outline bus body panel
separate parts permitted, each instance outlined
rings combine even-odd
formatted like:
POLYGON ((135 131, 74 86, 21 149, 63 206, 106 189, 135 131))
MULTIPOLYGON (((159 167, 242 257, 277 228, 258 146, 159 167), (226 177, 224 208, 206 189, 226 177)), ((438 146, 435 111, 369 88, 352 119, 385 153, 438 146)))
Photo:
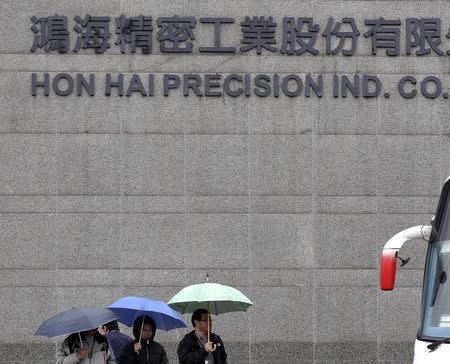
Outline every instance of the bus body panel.
POLYGON ((380 288, 384 290, 394 290, 396 263, 397 257, 404 265, 407 259, 400 258, 398 254, 403 244, 410 240, 420 239, 428 245, 427 254, 425 258, 424 277, 422 291, 421 322, 414 348, 414 364, 439 364, 450 363, 450 343, 442 343, 432 351, 427 347, 432 343, 446 340, 450 341, 450 176, 446 181, 442 189, 436 214, 432 221, 432 226, 417 226, 406 229, 395 235, 386 243, 382 253, 380 276, 380 288))
POLYGON ((442 344, 438 347, 432 352, 426 347, 431 343, 424 341, 416 340, 414 350, 414 360, 413 364, 448 364, 450 361, 450 344, 442 344))

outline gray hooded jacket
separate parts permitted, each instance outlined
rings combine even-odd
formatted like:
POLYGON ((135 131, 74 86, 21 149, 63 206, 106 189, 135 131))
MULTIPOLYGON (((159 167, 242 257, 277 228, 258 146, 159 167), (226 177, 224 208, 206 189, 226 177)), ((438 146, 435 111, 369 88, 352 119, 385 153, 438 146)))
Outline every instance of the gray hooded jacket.
POLYGON ((84 337, 83 339, 83 347, 88 347, 90 351, 89 356, 81 360, 78 359, 78 354, 80 347, 80 341, 75 338, 79 335, 77 334, 72 334, 60 344, 56 352, 56 364, 116 364, 116 362, 113 351, 109 346, 105 338, 99 334, 93 337, 92 349, 84 337))

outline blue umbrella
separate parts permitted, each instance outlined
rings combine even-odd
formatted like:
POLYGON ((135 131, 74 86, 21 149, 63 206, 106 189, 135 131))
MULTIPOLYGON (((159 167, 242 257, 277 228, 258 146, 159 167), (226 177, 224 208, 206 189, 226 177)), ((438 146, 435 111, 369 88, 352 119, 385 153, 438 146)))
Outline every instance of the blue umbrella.
POLYGON ((81 307, 75 308, 57 314, 44 321, 37 330, 35 334, 36 335, 51 337, 85 331, 94 329, 105 323, 118 319, 118 316, 113 312, 107 309, 99 307, 81 307))
POLYGON ((137 317, 144 316, 151 317, 155 322, 157 329, 168 331, 177 328, 185 328, 186 326, 178 313, 168 306, 165 302, 152 300, 145 297, 126 296, 118 300, 108 307, 112 311, 116 313, 119 317, 119 321, 128 326, 131 327, 137 317))

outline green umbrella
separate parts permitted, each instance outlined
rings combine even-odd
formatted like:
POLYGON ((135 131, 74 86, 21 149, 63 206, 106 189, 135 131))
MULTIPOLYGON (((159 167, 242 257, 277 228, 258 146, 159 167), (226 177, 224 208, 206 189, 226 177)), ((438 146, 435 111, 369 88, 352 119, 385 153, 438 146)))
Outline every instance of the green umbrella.
MULTIPOLYGON (((184 288, 174 296, 171 299, 168 303, 169 306, 180 313, 191 313, 198 309, 203 308, 216 315, 227 312, 246 311, 249 306, 254 305, 245 295, 235 288, 215 283, 207 283, 191 285, 184 288)), ((208 342, 209 340, 209 321, 208 323, 208 342)))
POLYGON ((197 284, 185 287, 173 297, 168 303, 169 306, 180 313, 191 313, 200 308, 208 309, 212 313, 216 315, 228 312, 244 311, 253 304, 246 296, 235 288, 215 283, 205 283, 201 284, 197 284))

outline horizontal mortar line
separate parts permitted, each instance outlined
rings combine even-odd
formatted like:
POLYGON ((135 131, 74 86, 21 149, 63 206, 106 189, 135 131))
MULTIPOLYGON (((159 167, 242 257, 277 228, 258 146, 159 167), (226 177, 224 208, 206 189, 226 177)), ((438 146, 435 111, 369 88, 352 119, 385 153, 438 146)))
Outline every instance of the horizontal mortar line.
POLYGON ((5 66, 0 67, 0 71, 4 72, 45 73, 66 73, 70 72, 77 73, 106 73, 110 72, 115 73, 129 74, 134 73, 156 74, 175 73, 186 74, 197 73, 202 74, 213 73, 217 73, 216 69, 221 69, 220 73, 240 74, 244 73, 257 74, 262 72, 266 72, 276 74, 285 74, 293 73, 292 68, 298 68, 297 73, 341 74, 345 74, 347 69, 352 69, 352 73, 361 73, 374 72, 378 69, 386 75, 393 74, 403 74, 409 68, 419 75, 432 73, 441 74, 448 74, 447 65, 443 62, 437 63, 433 66, 425 71, 421 71, 422 65, 414 63, 400 66, 395 65, 390 69, 386 69, 385 65, 375 62, 369 65, 363 65, 356 63, 341 63, 336 66, 335 59, 333 64, 316 62, 313 64, 294 63, 282 66, 287 68, 278 69, 270 68, 274 65, 256 64, 249 64, 246 61, 245 65, 235 64, 229 66, 224 63, 205 65, 205 68, 192 68, 185 65, 165 63, 161 64, 151 64, 147 66, 137 65, 133 67, 128 64, 118 68, 107 67, 110 65, 99 65, 86 68, 84 66, 78 67, 74 64, 56 66, 42 70, 45 67, 50 67, 46 64, 30 66, 17 67, 16 63, 14 68, 5 66), (304 68, 315 71, 301 71, 304 68), (394 71, 398 68, 402 68, 402 71, 394 71))
POLYGON ((333 195, 327 195, 323 194, 325 195, 317 195, 318 198, 324 197, 327 198, 331 197, 340 198, 361 198, 378 199, 389 198, 414 198, 418 197, 423 198, 423 197, 436 198, 440 196, 441 195, 435 194, 437 195, 333 195))
POLYGON ((441 134, 433 133, 422 133, 418 134, 414 133, 415 134, 409 133, 382 133, 378 132, 374 133, 365 133, 363 132, 359 133, 325 132, 320 132, 316 134, 313 135, 322 136, 372 136, 376 137, 377 136, 394 136, 405 137, 403 136, 412 137, 430 137, 449 136, 450 134, 440 133, 441 134))
POLYGON ((62 215, 67 214, 65 215, 72 214, 98 214, 121 215, 140 215, 138 214, 145 215, 182 215, 186 213, 182 211, 174 211, 176 212, 166 211, 145 212, 139 211, 121 211, 95 210, 91 210, 87 209, 83 211, 79 210, 70 211, 70 210, 63 211, 55 209, 56 210, 31 211, 1 211, 0 215, 15 214, 37 214, 35 215, 42 214, 55 214, 62 215))
POLYGON ((25 210, 17 211, 1 211, 0 215, 17 214, 60 214, 58 215, 67 214, 94 214, 127 215, 182 215, 187 212, 180 210, 176 211, 169 211, 165 210, 157 211, 148 211, 130 210, 120 211, 119 209, 115 210, 92 210, 88 209, 82 210, 60 210, 57 209, 53 210, 31 211, 23 211, 25 210))
MULTIPOLYGON (((247 198, 250 196, 247 194, 228 194, 222 195, 218 194, 210 195, 187 195, 183 194, 167 195, 145 194, 130 194, 116 195, 78 194, 67 194, 59 193, 57 194, 48 195, 36 194, 0 194, 0 197, 29 197, 27 196, 34 197, 182 197, 193 198, 216 197, 243 197, 247 198)), ((252 197, 312 197, 312 194, 300 194, 298 195, 249 195, 252 197)))
MULTIPOLYGON (((124 288, 124 285, 111 285, 107 284, 103 285, 88 285, 84 284, 62 285, 54 284, 56 285, 12 285, 0 285, 0 288, 5 289, 16 289, 25 288, 30 289, 37 288, 57 289, 90 288, 94 289, 96 288, 101 289, 116 288, 120 289, 124 288)), ((255 289, 255 288, 296 289, 307 288, 314 289, 314 282, 307 284, 302 284, 302 282, 297 283, 293 282, 282 285, 258 283, 254 284, 248 283, 238 285, 238 287, 249 288, 255 289)), ((375 282, 374 283, 358 284, 352 285, 350 284, 346 285, 329 283, 322 285, 317 285, 317 288, 323 289, 336 288, 372 289, 377 291, 381 291, 378 284, 375 282)), ((186 286, 182 284, 176 285, 171 284, 159 285, 128 285, 127 283, 126 288, 166 288, 182 288, 186 286)), ((414 289, 422 289, 422 285, 397 285, 395 289, 397 290, 414 289)), ((1 362, 5 364, 14 364, 18 363, 17 361, 11 362, 1 362)), ((353 361, 348 363, 354 363, 353 361)))
POLYGON ((0 193, 0 197, 48 197, 46 198, 53 197, 57 197, 60 196, 55 193, 55 194, 48 195, 48 194, 10 194, 6 194, 0 193))
MULTIPOLYGON (((438 197, 438 195, 434 196, 425 195, 421 196, 378 196, 380 197, 372 196, 346 196, 331 195, 327 196, 317 196, 315 200, 319 200, 325 198, 351 199, 358 198, 373 200, 376 199, 379 201, 380 199, 399 198, 403 198, 407 199, 414 198, 428 198, 433 199, 438 197)), ((29 198, 39 197, 53 199, 60 197, 70 197, 91 198, 95 197, 104 198, 120 198, 120 195, 114 196, 83 195, 61 195, 43 196, 37 195, 33 196, 25 195, 1 195, 0 198, 9 197, 15 198, 26 197, 31 197, 29 198)), ((313 195, 297 195, 293 196, 285 195, 271 195, 263 196, 251 195, 250 197, 258 199, 259 198, 271 197, 274 198, 313 198, 313 195)), ((249 197, 244 195, 222 196, 215 195, 213 196, 185 196, 189 199, 216 198, 242 198, 249 197)), ((178 196, 156 196, 143 195, 139 196, 121 196, 124 197, 131 197, 136 198, 140 197, 145 198, 169 198, 176 197, 182 198, 186 197, 182 195, 178 196)), ((63 204, 66 202, 63 201, 59 202, 52 202, 55 203, 59 203, 63 204)))
MULTIPOLYGON (((108 282, 101 284, 89 285, 83 282, 78 283, 62 284, 53 284, 37 283, 36 285, 26 284, 14 284, 4 285, 0 284, 0 287, 5 288, 23 288, 46 287, 62 288, 83 287, 88 287, 93 288, 97 287, 112 288, 123 288, 124 282, 120 284, 111 284, 108 282)), ((311 280, 311 282, 298 281, 296 282, 288 282, 278 285, 272 282, 267 283, 261 282, 254 282, 250 283, 246 282, 236 285, 242 287, 267 287, 282 288, 295 287, 299 288, 304 287, 309 287, 313 288, 315 282, 311 280)), ((373 288, 381 291, 379 288, 379 283, 375 280, 372 282, 361 282, 354 284, 329 281, 317 284, 317 287, 326 288, 336 288, 340 287, 357 288, 373 288)), ((162 284, 134 284, 130 285, 125 282, 125 286, 128 288, 135 287, 184 287, 183 283, 172 283, 170 282, 162 284)), ((396 289, 400 289, 413 288, 422 289, 422 285, 405 284, 403 285, 398 285, 396 289)))
MULTIPOLYGON (((24 284, 16 285, 12 285, 14 284, 4 286, 0 285, 1 288, 54 288, 58 289, 79 288, 83 287, 86 288, 106 288, 104 289, 113 288, 124 288, 124 285, 125 284, 103 284, 89 285, 81 283, 77 284, 75 283, 73 284, 52 284, 44 285, 46 284, 28 285, 24 284)), ((125 288, 141 288, 156 287, 160 288, 169 287, 184 287, 183 283, 179 284, 170 284, 159 285, 155 284, 149 285, 132 285, 126 284, 125 288)), ((247 285, 239 285, 245 287, 250 287, 247 285)), ((17 362, 13 362, 13 364, 19 363, 17 362)), ((358 287, 357 285, 353 287, 358 287)), ((2 364, 6 362, 2 362, 2 364)))
POLYGON ((338 132, 340 133, 334 132, 320 132, 316 134, 313 135, 322 136, 371 136, 375 137, 380 136, 407 137, 432 137, 449 136, 450 134, 427 134, 423 133, 419 134, 403 133, 362 133, 364 132, 358 133, 346 133, 338 132))
MULTIPOLYGON (((183 271, 187 268, 181 267, 130 267, 118 268, 114 267, 92 268, 76 268, 72 267, 62 268, 51 267, 51 268, 40 267, 36 267, 28 268, 24 267, 14 268, 0 267, 0 271, 5 271, 9 270, 14 271, 46 271, 53 272, 65 270, 71 270, 75 271, 79 270, 88 271, 102 271, 107 270, 122 271, 126 271, 143 270, 147 271, 156 270, 165 271, 169 270, 172 271, 176 270, 183 271)), ((207 268, 207 269, 220 270, 228 270, 232 271, 237 270, 247 270, 252 268, 245 267, 241 268, 233 268, 226 267, 222 268, 207 268)), ((188 270, 193 271, 197 270, 202 271, 206 269, 202 267, 196 267, 192 268, 188 268, 188 270)), ((298 268, 292 268, 293 270, 298 268)))
MULTIPOLYGON (((44 285, 46 284, 28 285, 17 285, 13 284, 9 285, 0 285, 1 288, 57 288, 55 289, 62 288, 82 288, 80 287, 89 288, 122 288, 125 286, 122 284, 110 284, 106 283, 102 285, 96 284, 97 285, 75 284, 69 284, 65 285, 61 284, 52 284, 44 285)), ((162 288, 165 287, 184 287, 182 284, 178 285, 169 284, 161 285, 153 285, 149 286, 144 285, 140 286, 132 286, 127 284, 125 288, 130 288, 137 287, 135 288, 154 287, 162 288)), ((16 364, 18 362, 12 362, 12 364, 16 364)), ((4 363, 6 362, 1 362, 4 363)))
MULTIPOLYGON (((200 198, 211 197, 211 198, 216 197, 249 197, 249 194, 230 194, 222 195, 218 194, 210 195, 187 195, 183 194, 169 195, 143 194, 104 195, 92 194, 65 194, 60 193, 51 195, 37 194, 0 194, 0 198, 3 197, 44 197, 48 198, 65 197, 163 197, 167 198, 174 197, 200 198)), ((435 198, 440 196, 439 194, 427 195, 416 194, 412 195, 348 195, 326 194, 322 194, 318 195, 314 195, 318 198, 324 197, 329 198, 329 197, 342 198, 368 198, 372 199, 377 198, 398 198, 396 197, 405 198, 426 197, 435 198)), ((256 194, 251 194, 250 197, 313 197, 313 194, 303 194, 291 195, 285 194, 281 195, 269 194, 262 195, 256 194)))
MULTIPOLYGON (((317 60, 313 63, 302 63, 295 60, 291 60, 292 64, 282 64, 283 68, 268 68, 274 66, 258 63, 252 64, 247 60, 228 65, 229 61, 221 62, 212 62, 204 65, 204 68, 193 68, 199 65, 189 67, 184 64, 165 62, 146 65, 139 65, 131 66, 124 63, 122 68, 120 64, 111 65, 109 64, 98 64, 94 65, 77 67, 77 64, 54 65, 52 69, 45 63, 41 64, 34 62, 33 66, 27 65, 32 62, 24 60, 24 66, 18 66, 17 63, 0 67, 0 71, 5 72, 41 72, 49 73, 72 72, 76 73, 87 72, 96 73, 105 72, 129 74, 138 72, 154 74, 175 73, 215 73, 215 69, 220 69, 224 72, 232 74, 249 73, 260 73, 260 70, 266 70, 271 73, 277 74, 292 73, 292 68, 299 68, 298 73, 315 73, 319 71, 300 72, 301 68, 320 70, 320 73, 330 73, 335 70, 339 73, 344 73, 346 68, 358 68, 360 73, 364 70, 382 68, 383 64, 375 64, 378 62, 373 62, 372 67, 366 64, 362 65, 358 62, 352 63, 345 63, 345 59, 337 67, 334 63, 338 60, 333 60, 332 64, 328 63, 326 59, 317 60), (44 67, 47 71, 41 71, 44 67)), ((444 64, 437 63, 433 66, 437 73, 446 73, 448 71, 444 64)), ((399 66, 393 66, 391 70, 384 68, 388 75, 399 66)), ((421 66, 410 62, 410 67, 416 69, 421 66)), ((426 72, 431 72, 432 68, 426 72)))
MULTIPOLYGON (((415 76, 436 75, 449 75, 450 71, 446 71, 448 66, 442 65, 442 70, 423 72, 417 72, 417 70, 392 72, 384 73, 381 71, 374 70, 370 71, 354 70, 344 71, 332 71, 316 70, 312 71, 290 70, 258 70, 260 71, 244 70, 240 71, 232 70, 199 70, 183 71, 185 70, 175 71, 157 71, 145 69, 129 69, 125 70, 121 69, 104 69, 99 70, 63 69, 41 70, 33 69, 0 69, 0 72, 9 73, 113 73, 111 72, 126 74, 139 73, 163 75, 164 74, 215 74, 219 73, 236 74, 302 74, 313 73, 311 74, 333 75, 337 74, 338 75, 359 74, 363 74, 392 75, 397 75, 414 74, 415 76)), ((179 89, 182 89, 181 84, 179 89)))
MULTIPOLYGON (((361 215, 369 215, 373 216, 388 215, 402 215, 406 214, 410 215, 414 215, 433 214, 432 212, 408 212, 404 211, 398 212, 376 212, 374 208, 374 211, 354 212, 329 211, 319 211, 314 215, 329 215, 338 216, 361 215)), ((303 213, 303 215, 313 215, 313 213, 303 213)), ((283 215, 287 215, 289 213, 283 214, 285 213, 280 213, 283 215)), ((299 215, 302 215, 302 213, 296 213, 299 215)))
POLYGON ((300 136, 308 135, 325 136, 375 136, 412 137, 450 137, 450 133, 432 134, 414 134, 392 133, 342 133, 324 132, 314 133, 308 130, 305 131, 301 132, 273 133, 250 131, 250 135, 248 132, 190 132, 186 133, 182 132, 156 132, 152 131, 146 132, 55 132, 48 132, 44 131, 40 132, 35 131, 35 132, 22 131, 18 132, 0 131, 0 135, 11 136, 15 136, 34 135, 54 137, 60 135, 74 135, 78 136, 85 135, 110 135, 115 136, 138 135, 144 135, 149 136, 153 135, 157 136, 165 135, 169 136, 173 135, 178 136, 224 136, 228 135, 233 136, 300 136))
MULTIPOLYGON (((120 195, 122 194, 113 195, 85 194, 67 194, 60 193, 56 194, 47 195, 39 194, 0 194, 0 197, 50 197, 54 198, 59 197, 185 197, 185 194, 165 195, 147 194, 131 195, 133 194, 127 195, 120 195)), ((233 195, 225 195, 228 196, 235 196, 233 195)), ((246 194, 241 196, 247 196, 246 194)), ((236 195, 239 196, 241 195, 236 195)))
MULTIPOLYGON (((194 215, 268 215, 310 215, 313 213, 308 210, 297 212, 288 211, 284 212, 248 212, 247 210, 223 211, 218 210, 206 211, 197 211, 193 210, 183 211, 168 211, 164 210, 158 211, 135 211, 131 210, 127 211, 96 211, 87 209, 83 211, 62 211, 58 210, 38 211, 1 211, 0 215, 5 215, 20 214, 24 215, 53 214, 63 215, 76 214, 98 214, 121 215, 178 215, 182 216, 187 214, 194 215)), ((365 215, 367 214, 374 215, 374 212, 356 212, 354 213, 338 213, 341 215, 365 215)))
POLYGON ((204 194, 206 195, 186 195, 186 197, 191 198, 215 197, 247 197, 245 198, 252 197, 312 197, 312 194, 305 194, 285 195, 280 195, 250 194, 241 194, 233 195, 235 194, 224 195, 216 194, 212 195, 208 195, 204 194))
MULTIPOLYGON (((164 279, 168 285, 178 285, 177 279, 183 280, 184 274, 184 269, 181 269, 180 272, 175 275, 175 278, 171 278, 171 277, 164 279)), ((225 275, 224 269, 208 269, 204 268, 201 272, 209 272, 216 273, 223 272, 225 275)), ((61 271, 60 275, 64 277, 65 274, 69 271, 77 271, 76 269, 72 269, 58 268, 58 272, 61 271)), ((366 283, 372 283, 378 284, 378 279, 370 280, 372 279, 365 279, 361 282, 356 282, 357 284, 366 283)), ((363 272, 377 275, 378 270, 376 269, 367 270, 359 269, 358 272, 363 272)), ((412 270, 410 268, 409 272, 416 274, 423 274, 424 270, 420 269, 412 270)), ((78 281, 68 282, 68 285, 74 284, 85 283, 82 278, 78 281)), ((92 282, 96 285, 109 285, 110 282, 106 282, 106 280, 101 280, 101 282, 105 282, 107 283, 92 282)), ((84 272, 77 272, 78 274, 91 275, 95 274, 95 272, 88 271, 84 272)), ((44 271, 34 270, 29 272, 30 274, 46 273, 48 273, 44 271)), ((126 276, 122 276, 120 280, 121 284, 129 280, 126 276)), ((141 274, 146 270, 144 269, 139 269, 129 273, 133 273, 142 272, 138 274, 141 274)), ((252 278, 252 281, 256 282, 260 281, 258 276, 254 275, 252 278)), ((19 271, 15 274, 24 274, 28 269, 24 269, 19 271)), ((327 279, 328 283, 333 280, 333 275, 329 275, 330 279, 327 279)), ((340 273, 346 272, 344 270, 340 270, 332 269, 340 273)), ((108 270, 104 270, 100 273, 112 273, 108 270)), ((116 274, 127 274, 128 272, 121 271, 116 274)), ((57 275, 52 271, 48 271, 49 274, 57 275)), ((286 274, 286 271, 281 271, 278 273, 286 274)), ((270 280, 270 278, 262 277, 260 278, 266 280, 264 279, 270 280)), ((292 283, 298 282, 302 282, 300 279, 292 283)), ((320 275, 314 277, 316 278, 321 277, 324 277, 320 275)), ((250 272, 246 271, 245 274, 251 274, 250 272)), ((248 277, 244 277, 243 280, 247 280, 248 277)), ((162 279, 158 279, 158 282, 162 282, 162 279)), ((229 270, 236 271, 236 269, 227 269, 229 270)), ((405 274, 405 271, 402 271, 401 274, 405 274)), ((167 269, 164 271, 169 271, 172 269, 167 269)), ((49 284, 54 284, 54 282, 49 282, 49 284)), ((3 275, 3 269, 0 269, 3 275)), ((82 271, 82 269, 78 269, 78 271, 82 271)), ((115 282, 111 281, 112 285, 115 282)), ((184 283, 180 282, 181 286, 184 283)), ((26 285, 26 282, 21 284, 26 285)), ((246 281, 245 284, 249 284, 246 281)), ((351 274, 350 270, 348 273, 351 274)), ((117 279, 113 281, 118 281, 117 279)), ((406 282, 402 284, 407 284, 406 282)), ((41 284, 45 284, 44 282, 41 284)), ((345 282, 346 284, 349 282, 345 282)))
POLYGON ((399 210, 392 212, 392 209, 388 211, 388 210, 384 211, 376 210, 375 208, 372 210, 357 212, 340 212, 340 210, 330 211, 319 210, 316 215, 351 215, 355 214, 365 215, 363 214, 372 215, 399 215, 397 214, 420 215, 433 213, 435 212, 428 211, 430 212, 425 211, 421 212, 410 212, 407 210, 399 210))
MULTIPOLYGON (((213 271, 246 271, 251 274, 252 271, 267 271, 280 272, 291 271, 300 273, 305 272, 312 272, 316 271, 321 272, 326 271, 335 272, 341 272, 345 271, 352 272, 378 272, 378 268, 344 268, 340 267, 332 268, 334 267, 326 268, 278 268, 238 268, 188 268, 187 271, 202 271, 206 270, 213 271)), ((92 272, 117 271, 118 273, 126 271, 177 271, 184 272, 186 268, 167 268, 163 267, 145 268, 138 267, 136 268, 98 268, 96 269, 72 268, 8 268, 1 267, 0 271, 10 271, 11 273, 18 272, 32 271, 33 272, 43 272, 54 273, 58 272, 62 274, 66 271, 77 271, 92 272)), ((423 272, 423 269, 415 268, 403 269, 402 272, 423 272)))
MULTIPOLYGON (((124 286, 122 285, 106 284, 106 283, 103 285, 88 286, 79 284, 68 285, 50 284, 49 284, 23 285, 22 284, 18 285, 15 284, 5 285, 0 284, 1 289, 2 288, 73 288, 78 287, 99 288, 121 288, 124 286)), ((15 364, 18 363, 15 361, 10 363, 15 364)), ((156 287, 163 287, 161 286, 153 286, 156 287)), ((166 286, 170 287, 170 284, 166 286)), ((128 286, 126 287, 132 287, 130 286, 126 285, 128 286)), ((7 361, 6 364, 9 363, 7 361)))
MULTIPOLYGON (((275 215, 286 215, 290 214, 295 215, 310 215, 311 211, 307 210, 296 212, 289 211, 285 212, 249 212, 243 209, 242 210, 236 209, 234 211, 231 209, 223 211, 219 210, 204 211, 196 210, 190 210, 174 209, 174 211, 162 210, 147 211, 137 210, 126 210, 122 211, 116 210, 88 210, 90 209, 82 210, 56 210, 28 211, 0 211, 0 214, 57 214, 89 214, 134 215, 183 215, 187 214, 198 215, 221 215, 219 214, 228 215, 262 215, 266 214, 275 215)), ((371 212, 366 213, 359 213, 362 214, 375 214, 371 212)))
MULTIPOLYGON (((13 284, 15 283, 7 284, 0 284, 0 287, 4 288, 23 287, 21 288, 31 287, 54 287, 58 288, 73 287, 88 287, 92 288, 99 287, 103 287, 107 288, 114 287, 123 287, 127 280, 114 284, 115 283, 106 282, 102 284, 97 282, 93 285, 89 285, 85 282, 78 282, 64 284, 52 283, 37 283, 36 285, 26 284, 13 284)), ((294 287, 306 287, 308 286, 313 287, 317 280, 314 283, 313 279, 309 282, 299 280, 292 282, 286 282, 282 285, 278 285, 272 282, 266 284, 263 282, 244 282, 237 286, 246 287, 275 287, 279 288, 294 287)), ((354 284, 350 283, 335 282, 331 281, 319 282, 318 287, 347 287, 363 288, 365 287, 378 288, 380 283, 376 280, 365 282, 358 282, 354 284)), ((136 283, 130 284, 126 284, 126 288, 135 287, 184 287, 184 283, 168 282, 169 283, 153 284, 136 283)), ((405 284, 397 286, 397 288, 422 288, 422 285, 405 284)), ((180 272, 180 279, 183 276, 180 272)), ((423 273, 423 269, 419 272, 423 273)))
MULTIPOLYGON (((3 206, 5 210, 0 212, 9 213, 17 212, 21 213, 70 212, 77 212, 81 213, 91 211, 100 213, 119 212, 123 211, 125 213, 130 212, 135 213, 139 212, 146 213, 174 213, 189 212, 194 213, 225 212, 248 212, 248 207, 239 205, 222 208, 215 206, 208 210, 208 205, 202 206, 189 205, 186 210, 186 206, 180 206, 169 203, 165 206, 149 208, 145 205, 140 207, 125 207, 119 206, 119 202, 106 202, 98 206, 91 206, 86 203, 80 207, 65 207, 64 202, 60 203, 56 202, 51 206, 36 207, 30 206, 30 211, 26 210, 27 206, 22 208, 3 206)), ((249 213, 302 213, 298 211, 312 212, 312 208, 309 205, 308 200, 304 201, 307 205, 303 207, 295 205, 296 201, 294 199, 292 208, 278 207, 277 201, 267 205, 258 205, 263 202, 257 201, 253 202, 249 213)), ((339 207, 339 203, 332 205, 327 209, 327 205, 326 201, 320 200, 315 200, 323 205, 317 207, 317 213, 325 213, 339 207)), ((355 213, 372 213, 377 210, 375 206, 368 207, 362 206, 363 207, 354 206, 355 213)), ((397 208, 398 211, 406 212, 407 208, 397 208)), ((201 203, 203 201, 193 201, 192 204, 201 203)), ((390 213, 380 209, 379 213, 390 213)), ((212 200, 208 202, 222 202, 212 200)), ((352 202, 347 200, 342 202, 352 202)), ((223 205, 227 202, 223 200, 223 205)), ((429 209, 425 208, 425 213, 429 209)), ((280 201, 286 203, 289 201, 280 201)), ((389 211, 392 211, 394 205, 389 211)), ((333 204, 333 200, 329 203, 333 204)), ((76 203, 83 203, 82 201, 76 203)))
MULTIPOLYGON (((44 135, 48 136, 67 135, 140 135, 212 135, 249 135, 248 131, 236 132, 228 132, 194 131, 185 132, 179 131, 121 131, 113 132, 69 131, 45 131, 0 131, 0 135, 44 135)), ((323 131, 323 132, 314 133, 311 129, 306 127, 305 129, 297 132, 274 132, 250 130, 250 136, 257 135, 269 136, 288 135, 311 135, 352 136, 408 136, 412 137, 445 136, 450 136, 450 132, 436 133, 431 133, 427 134, 423 133, 382 133, 378 132, 370 133, 361 132, 359 133, 323 131)))
MULTIPOLYGON (((112 132, 97 132, 81 131, 77 132, 65 131, 52 132, 42 131, 43 132, 38 131, 30 132, 25 131, 13 132, 5 131, 0 133, 0 135, 44 135, 48 136, 67 135, 113 135, 117 136, 128 135, 184 135, 187 133, 181 132, 137 132, 126 132, 122 131, 112 132)), ((229 134, 234 136, 234 133, 229 134)))
MULTIPOLYGON (((291 136, 312 135, 311 131, 305 130, 306 131, 282 133, 256 132, 251 131, 250 134, 247 132, 186 132, 188 133, 180 132, 155 132, 151 131, 147 132, 75 132, 25 132, 27 131, 19 132, 0 132, 0 135, 10 136, 23 135, 34 135, 54 137, 60 135, 74 135, 78 136, 85 135, 113 135, 111 136, 143 135, 147 136, 156 135, 160 136, 163 135, 172 136, 170 135, 181 136, 224 136, 228 135, 233 136, 291 136)), ((363 134, 350 134, 353 135, 365 135, 363 134)), ((374 134, 366 134, 370 136, 374 134)))
POLYGON ((282 211, 256 212, 255 211, 249 212, 245 210, 227 211, 221 211, 217 210, 209 211, 156 211, 152 212, 140 211, 95 211, 91 210, 81 211, 55 211, 42 211, 38 212, 34 211, 1 211, 0 215, 40 215, 44 214, 57 215, 91 214, 120 215, 152 215, 161 216, 178 215, 181 217, 187 214, 192 215, 229 215, 262 216, 266 215, 281 216, 293 215, 300 216, 323 215, 341 216, 368 215, 372 216, 389 215, 402 215, 406 214, 411 215, 431 215, 436 212, 410 212, 406 211, 392 212, 378 212, 374 211, 354 212, 343 212, 333 211, 313 213, 311 210, 307 210, 295 212, 289 211, 284 212, 282 211))

